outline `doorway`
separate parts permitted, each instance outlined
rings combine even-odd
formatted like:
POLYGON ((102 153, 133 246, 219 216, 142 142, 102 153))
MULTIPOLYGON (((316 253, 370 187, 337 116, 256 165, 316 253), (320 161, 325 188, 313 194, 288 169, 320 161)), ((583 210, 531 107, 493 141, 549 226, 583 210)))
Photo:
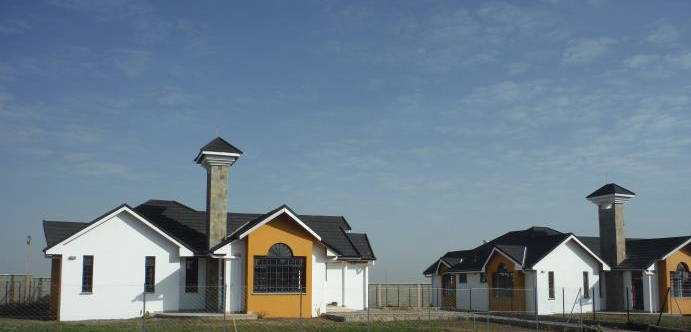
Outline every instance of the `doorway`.
POLYGON ((632 271, 631 276, 632 274, 632 285, 631 289, 632 303, 632 309, 637 310, 644 310, 643 282, 642 275, 642 271, 632 271))

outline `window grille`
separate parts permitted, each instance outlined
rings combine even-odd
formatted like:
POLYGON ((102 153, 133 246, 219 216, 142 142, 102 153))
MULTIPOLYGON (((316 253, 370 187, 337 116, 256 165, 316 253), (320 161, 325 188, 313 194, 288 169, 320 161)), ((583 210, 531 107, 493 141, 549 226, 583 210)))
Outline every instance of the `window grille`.
POLYGON ((555 286, 554 273, 553 271, 549 271, 548 274, 548 293, 549 299, 555 299, 555 286))
POLYGON ((83 258, 83 262, 82 285, 82 292, 86 292, 88 293, 92 292, 93 288, 93 271, 94 257, 86 254, 83 258))
POLYGON ((150 293, 155 293, 155 257, 151 256, 145 256, 145 282, 144 284, 145 292, 150 293))
POLYGON ((254 283, 253 288, 255 293, 302 293, 306 292, 306 276, 305 278, 306 257, 294 257, 292 251, 286 244, 279 243, 273 245, 269 250, 266 256, 254 256, 254 283))
POLYGON ((462 284, 466 284, 467 282, 467 274, 463 273, 458 275, 458 280, 459 278, 458 282, 462 284))
POLYGON ((189 257, 191 258, 186 258, 186 264, 185 269, 186 267, 185 284, 185 292, 190 293, 198 293, 198 258, 194 257, 195 258, 189 257))
POLYGON ((673 297, 678 298, 687 297, 691 297, 691 275, 687 265, 683 263, 679 263, 676 270, 670 273, 670 277, 671 291, 673 297))

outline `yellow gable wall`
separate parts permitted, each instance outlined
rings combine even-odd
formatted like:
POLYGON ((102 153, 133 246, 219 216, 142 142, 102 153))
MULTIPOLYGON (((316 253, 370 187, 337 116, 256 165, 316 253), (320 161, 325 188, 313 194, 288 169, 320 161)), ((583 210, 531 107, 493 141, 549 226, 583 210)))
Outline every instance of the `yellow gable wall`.
POLYGON ((248 235, 247 248, 247 289, 246 306, 248 312, 264 315, 266 317, 300 317, 300 302, 302 302, 302 317, 311 317, 312 277, 312 250, 314 245, 321 245, 314 242, 314 238, 289 216, 282 214, 248 235), (303 295, 295 294, 278 294, 254 293, 253 289, 254 269, 254 256, 266 256, 271 246, 277 243, 283 243, 289 246, 295 257, 301 256, 306 258, 306 291, 303 295))
POLYGON ((496 273, 499 265, 503 263, 506 267, 508 271, 512 273, 513 277, 513 286, 514 290, 512 291, 513 297, 506 298, 504 297, 495 297, 492 290, 490 290, 489 298, 490 304, 490 309, 498 311, 525 311, 525 305, 524 274, 522 270, 515 271, 515 263, 503 255, 496 252, 494 252, 486 265, 486 273, 489 288, 494 288, 494 273, 496 273))
POLYGON ((675 271, 680 262, 684 262, 689 267, 691 267, 691 244, 671 254, 666 260, 659 261, 657 265, 659 282, 660 299, 664 299, 667 296, 667 303, 663 311, 678 314, 691 314, 691 298, 674 298, 671 293, 667 295, 668 289, 671 285, 670 272, 675 271))

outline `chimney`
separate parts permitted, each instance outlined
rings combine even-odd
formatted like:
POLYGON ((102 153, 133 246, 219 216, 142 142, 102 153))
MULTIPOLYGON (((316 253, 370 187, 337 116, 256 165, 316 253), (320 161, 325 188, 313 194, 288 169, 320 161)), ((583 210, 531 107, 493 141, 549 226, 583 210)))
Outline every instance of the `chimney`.
POLYGON ((206 209, 207 220, 206 229, 209 249, 221 242, 227 235, 228 193, 228 180, 229 166, 233 165, 242 154, 240 150, 218 136, 213 140, 201 148, 195 160, 196 163, 202 165, 207 171, 207 186, 206 209))
POLYGON ((586 197, 590 201, 598 206, 600 246, 600 255, 607 264, 614 267, 622 263, 626 258, 626 247, 624 231, 624 203, 635 196, 634 193, 614 183, 605 185, 586 197))

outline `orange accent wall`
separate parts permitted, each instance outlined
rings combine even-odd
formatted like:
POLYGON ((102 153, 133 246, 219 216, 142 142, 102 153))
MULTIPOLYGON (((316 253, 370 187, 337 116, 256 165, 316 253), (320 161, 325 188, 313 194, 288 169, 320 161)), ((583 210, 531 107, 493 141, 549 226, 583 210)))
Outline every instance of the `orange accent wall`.
MULTIPOLYGON (((441 292, 441 308, 456 308, 456 293, 455 289, 456 285, 456 275, 451 275, 451 281, 449 289, 442 289, 441 292)), ((442 275, 442 282, 441 287, 443 287, 443 280, 444 276, 443 273, 449 268, 443 265, 439 269, 439 274, 442 275)))
POLYGON ((248 312, 263 315, 268 318, 293 318, 300 317, 300 301, 302 301, 302 317, 307 318, 311 317, 312 279, 312 252, 313 246, 321 244, 314 243, 313 237, 288 215, 282 214, 248 235, 247 240, 247 286, 246 307, 248 312), (302 294, 278 294, 254 293, 253 289, 254 269, 254 256, 266 256, 270 247, 277 243, 283 243, 289 246, 295 257, 301 256, 306 258, 306 292, 302 294))
POLYGON ((503 263, 507 268, 507 270, 513 274, 513 286, 512 297, 510 298, 494 297, 494 290, 490 290, 489 295, 490 310, 495 311, 525 311, 525 279, 523 271, 513 269, 515 268, 514 262, 503 255, 495 252, 490 258, 486 266, 487 279, 489 289, 494 288, 494 274, 497 270, 499 265, 503 263))
POLYGON ((666 295, 667 297, 667 303, 664 308, 665 312, 676 314, 682 314, 686 315, 691 314, 691 298, 674 298, 671 293, 667 295, 668 289, 671 285, 670 272, 675 271, 680 262, 684 262, 689 267, 691 267, 691 245, 689 245, 672 254, 665 260, 658 261, 657 265, 660 296, 659 295, 660 300, 664 300, 666 295))

